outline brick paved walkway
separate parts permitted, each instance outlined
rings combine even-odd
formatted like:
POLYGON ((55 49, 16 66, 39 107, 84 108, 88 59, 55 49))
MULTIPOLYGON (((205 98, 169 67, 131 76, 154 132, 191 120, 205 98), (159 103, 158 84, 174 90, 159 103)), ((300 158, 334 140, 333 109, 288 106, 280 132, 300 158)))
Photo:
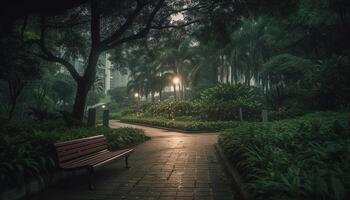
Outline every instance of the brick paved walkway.
MULTIPOLYGON (((70 180, 60 183, 53 187, 29 199, 34 200, 38 199, 43 200, 93 200, 146 199, 172 200, 179 199, 183 200, 187 199, 212 200, 229 200, 233 199, 234 194, 226 176, 215 152, 214 145, 217 140, 217 134, 188 134, 173 132, 152 128, 142 127, 145 131, 152 139, 136 147, 135 152, 129 159, 131 169, 125 169, 123 161, 118 161, 104 167, 97 171, 95 175, 95 190, 91 191, 87 190, 86 176, 76 176, 70 180)), ((130 125, 126 125, 115 121, 111 121, 111 127, 129 126, 141 128, 140 126, 130 125)))

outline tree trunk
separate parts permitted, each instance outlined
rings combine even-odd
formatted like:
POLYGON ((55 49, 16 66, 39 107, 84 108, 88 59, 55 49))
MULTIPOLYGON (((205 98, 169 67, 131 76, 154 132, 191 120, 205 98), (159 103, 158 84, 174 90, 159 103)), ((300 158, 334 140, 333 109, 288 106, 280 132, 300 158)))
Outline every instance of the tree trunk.
POLYGON ((87 98, 88 93, 89 89, 87 88, 87 84, 84 82, 80 82, 77 87, 77 90, 74 104, 73 111, 73 117, 78 123, 82 123, 83 122, 84 114, 87 98))
POLYGON ((12 98, 12 102, 9 104, 8 119, 9 120, 11 120, 13 116, 14 111, 17 103, 17 98, 16 96, 13 100, 12 98))
POLYGON ((84 75, 78 82, 77 80, 77 89, 74 106, 73 109, 73 118, 78 121, 77 122, 77 123, 82 124, 84 116, 85 106, 86 106, 87 98, 88 93, 92 86, 95 80, 97 63, 100 53, 98 50, 92 50, 90 53, 87 67, 86 68, 84 75))
POLYGON ((160 90, 159 93, 159 101, 162 101, 162 90, 160 90))
POLYGON ((153 91, 151 94, 151 99, 153 103, 155 100, 155 93, 153 91))
POLYGON ((9 90, 10 100, 8 104, 8 119, 11 120, 13 116, 16 107, 17 101, 17 100, 23 89, 25 85, 26 84, 20 81, 22 80, 19 79, 17 79, 13 81, 9 80, 8 83, 9 90))
POLYGON ((176 100, 177 99, 176 96, 177 96, 176 93, 176 85, 175 84, 173 85, 174 91, 174 99, 176 100))
POLYGON ((229 77, 230 79, 229 75, 230 77, 229 71, 230 73, 229 69, 229 65, 227 63, 226 65, 226 83, 230 84, 228 83, 230 83, 229 77))

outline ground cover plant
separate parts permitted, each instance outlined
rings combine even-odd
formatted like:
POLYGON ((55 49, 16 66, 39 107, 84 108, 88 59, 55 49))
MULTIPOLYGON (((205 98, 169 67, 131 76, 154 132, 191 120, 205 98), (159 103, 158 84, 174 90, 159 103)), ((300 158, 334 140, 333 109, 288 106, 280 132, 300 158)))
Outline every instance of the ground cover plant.
POLYGON ((243 177, 246 188, 252 194, 255 199, 345 199, 349 197, 350 179, 350 113, 315 113, 298 118, 265 123, 247 123, 232 129, 228 129, 222 132, 219 139, 219 144, 226 154, 243 177))

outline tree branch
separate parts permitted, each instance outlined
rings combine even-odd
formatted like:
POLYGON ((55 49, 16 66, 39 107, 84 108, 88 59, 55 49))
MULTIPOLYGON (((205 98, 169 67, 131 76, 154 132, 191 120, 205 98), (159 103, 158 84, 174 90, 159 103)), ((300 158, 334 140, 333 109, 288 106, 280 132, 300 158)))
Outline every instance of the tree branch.
POLYGON ((74 79, 78 82, 80 81, 81 77, 72 64, 65 60, 59 57, 53 55, 53 53, 46 47, 45 40, 45 36, 46 22, 45 17, 42 16, 41 19, 41 32, 40 39, 38 40, 32 40, 29 42, 37 44, 44 55, 38 54, 33 54, 45 60, 58 63, 62 65, 67 69, 74 79))
POLYGON ((135 10, 128 16, 126 20, 120 28, 114 32, 111 36, 107 38, 103 41, 101 43, 102 48, 106 48, 109 44, 120 38, 123 33, 130 27, 145 5, 146 4, 140 4, 142 3, 138 0, 137 3, 135 10))
POLYGON ((153 10, 152 11, 148 19, 144 28, 137 33, 120 39, 115 41, 116 42, 111 42, 111 43, 104 47, 104 50, 112 49, 112 48, 128 41, 139 39, 146 36, 149 32, 151 28, 152 23, 158 11, 159 11, 163 4, 165 0, 159 0, 157 4, 153 10))
POLYGON ((197 4, 193 6, 180 9, 169 11, 169 13, 167 13, 167 15, 162 18, 162 20, 167 18, 171 16, 172 15, 180 13, 186 11, 190 11, 197 10, 208 7, 203 5, 201 7, 200 3, 197 3, 197 4))
POLYGON ((99 47, 101 41, 100 40, 100 14, 99 1, 97 0, 93 0, 91 3, 91 33, 92 49, 95 49, 99 47))
POLYGON ((192 24, 198 23, 202 20, 201 19, 197 19, 199 20, 196 20, 185 23, 177 25, 170 25, 172 24, 166 25, 161 25, 159 26, 153 25, 149 28, 154 29, 161 29, 176 28, 174 29, 178 28, 182 28, 186 26, 188 26, 192 24))

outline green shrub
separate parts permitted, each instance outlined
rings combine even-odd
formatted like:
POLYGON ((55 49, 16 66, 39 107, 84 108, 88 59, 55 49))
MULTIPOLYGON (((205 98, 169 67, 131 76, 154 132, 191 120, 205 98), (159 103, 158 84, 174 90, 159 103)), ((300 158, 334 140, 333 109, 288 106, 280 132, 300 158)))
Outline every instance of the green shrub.
POLYGON ((186 131, 218 131, 222 130, 226 128, 230 128, 238 126, 241 122, 229 121, 203 121, 195 120, 187 121, 189 120, 184 121, 172 120, 166 118, 160 117, 134 117, 128 116, 130 117, 125 117, 121 118, 121 122, 135 123, 161 127, 178 129, 186 131))
POLYGON ((162 101, 158 103, 151 106, 149 112, 155 115, 158 114, 161 116, 166 117, 170 119, 173 119, 174 117, 183 116, 191 116, 196 114, 196 111, 194 103, 190 101, 186 100, 181 100, 173 101, 167 100, 169 101, 162 101))
POLYGON ((141 129, 131 128, 125 127, 127 128, 110 129, 102 127, 102 129, 99 129, 99 132, 105 135, 108 141, 109 148, 112 150, 117 149, 128 147, 133 145, 138 144, 148 139, 149 139, 149 137, 145 135, 143 130, 141 129))
POLYGON ((350 193, 350 126, 349 125, 350 113, 316 113, 293 119, 264 123, 247 123, 232 129, 224 130, 219 138, 219 144, 243 177, 249 191, 253 194, 255 199, 346 199, 350 193))
POLYGON ((2 133, 0 136, 0 145, 1 149, 0 154, 0 184, 1 188, 23 184, 25 177, 30 176, 38 176, 42 173, 47 173, 55 167, 54 161, 50 155, 47 145, 38 145, 30 140, 32 139, 31 134, 23 133, 20 135, 6 135, 2 133))
POLYGON ((239 120, 239 108, 243 108, 243 114, 244 120, 251 121, 259 121, 262 107, 260 92, 256 88, 247 86, 242 84, 231 85, 227 84, 219 84, 212 88, 207 89, 202 92, 200 96, 199 103, 200 115, 202 119, 211 120, 239 120))
POLYGON ((108 115, 110 115, 110 119, 117 119, 117 120, 121 118, 122 117, 122 113, 120 112, 113 112, 108 115))
POLYGON ((165 100, 167 101, 153 102, 155 103, 148 102, 141 104, 138 108, 138 113, 137 111, 138 116, 159 116, 164 117, 170 119, 174 119, 175 117, 184 116, 189 116, 196 115, 198 110, 194 107, 196 106, 194 102, 186 100, 165 100))
POLYGON ((257 88, 251 87, 241 84, 232 85, 226 84, 219 84, 202 92, 199 99, 197 101, 181 100, 167 100, 154 103, 148 102, 139 105, 137 109, 137 113, 127 113, 130 115, 135 115, 143 117, 145 116, 164 117, 170 119, 174 119, 180 117, 191 117, 195 116, 200 119, 214 121, 226 121, 239 120, 239 109, 242 108, 244 121, 260 121, 261 119, 262 102, 260 92, 257 88))
POLYGON ((274 111, 268 111, 268 117, 269 121, 281 120, 284 119, 293 118, 295 117, 304 115, 306 112, 303 110, 296 108, 292 109, 282 108, 278 109, 280 110, 274 111))
POLYGON ((120 114, 121 112, 121 116, 125 116, 132 115, 136 114, 138 111, 138 109, 131 107, 130 107, 126 109, 121 111, 120 114))

